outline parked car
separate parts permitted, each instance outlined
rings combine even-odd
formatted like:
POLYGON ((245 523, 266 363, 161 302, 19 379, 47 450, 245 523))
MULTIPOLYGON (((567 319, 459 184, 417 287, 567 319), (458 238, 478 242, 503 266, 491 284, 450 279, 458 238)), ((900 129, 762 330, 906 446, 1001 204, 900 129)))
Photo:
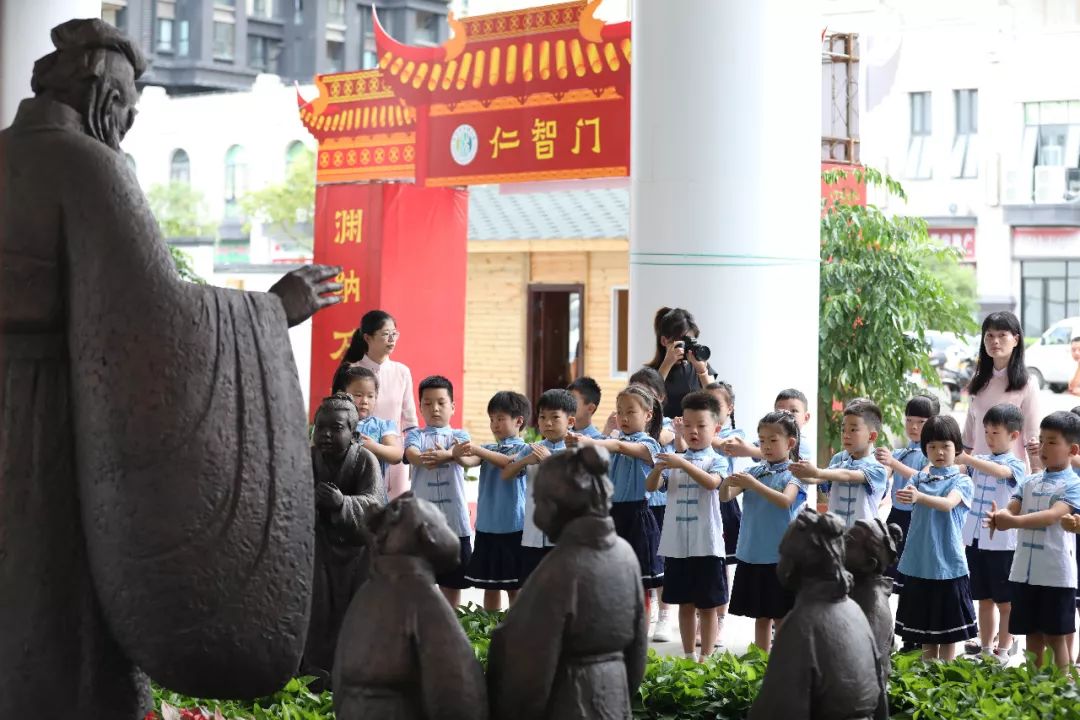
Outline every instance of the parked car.
POLYGON ((1048 387, 1056 393, 1064 390, 1076 372, 1077 360, 1073 358, 1071 351, 1071 339, 1080 336, 1080 317, 1071 317, 1060 321, 1050 326, 1036 342, 1025 349, 1025 361, 1031 378, 1036 381, 1040 389, 1048 387))

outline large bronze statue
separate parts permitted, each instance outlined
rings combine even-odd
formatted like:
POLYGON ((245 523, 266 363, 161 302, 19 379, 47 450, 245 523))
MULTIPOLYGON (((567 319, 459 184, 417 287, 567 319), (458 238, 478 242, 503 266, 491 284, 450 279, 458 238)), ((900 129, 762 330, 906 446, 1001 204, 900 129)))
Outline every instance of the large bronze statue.
POLYGON ((887 525, 877 517, 871 520, 858 520, 845 533, 846 554, 845 567, 852 574, 853 584, 850 596, 863 611, 866 616, 876 640, 886 680, 891 668, 891 654, 894 642, 894 621, 889 601, 893 585, 893 579, 883 574, 897 559, 897 549, 903 537, 903 530, 896 523, 887 525))
POLYGON ((488 681, 494 720, 629 720, 631 699, 644 675, 648 638, 639 562, 630 545, 616 535, 610 515, 612 487, 607 477, 608 456, 605 450, 589 447, 552 456, 540 465, 534 486, 536 526, 557 544, 528 579, 506 619, 493 633, 489 654, 488 681))
POLYGON ((437 506, 406 492, 369 518, 370 544, 374 562, 370 577, 357 591, 342 623, 333 669, 334 707, 338 720, 487 720, 488 709, 484 675, 458 619, 435 585, 435 575, 452 571, 459 563, 460 541, 437 506))
POLYGON ((35 97, 22 102, 13 125, 0 133, 0 582, 0 717, 143 717, 150 704, 145 674, 178 691, 208 697, 255 696, 273 691, 297 669, 304 643, 312 579, 314 497, 305 412, 287 330, 337 299, 334 268, 308 267, 289 274, 264 295, 185 283, 179 279, 153 216, 118 146, 135 117, 136 80, 146 67, 137 45, 100 20, 75 20, 53 29, 54 52, 37 61, 31 82, 35 97))
POLYGON ((852 581, 844 566, 845 558, 844 523, 832 513, 821 514, 812 509, 805 509, 792 521, 781 542, 777 571, 784 586, 797 594, 795 605, 777 632, 765 677, 748 719, 755 720, 888 720, 887 702, 882 663, 869 623, 859 606, 848 597, 852 581))

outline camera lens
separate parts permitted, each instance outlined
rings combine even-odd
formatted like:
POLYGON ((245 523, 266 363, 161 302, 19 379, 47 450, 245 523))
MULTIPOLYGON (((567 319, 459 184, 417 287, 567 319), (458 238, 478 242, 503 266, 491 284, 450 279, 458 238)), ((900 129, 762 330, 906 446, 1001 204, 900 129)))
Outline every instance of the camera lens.
POLYGON ((699 344, 695 344, 691 351, 697 359, 703 362, 707 362, 711 356, 711 352, 710 347, 699 344))

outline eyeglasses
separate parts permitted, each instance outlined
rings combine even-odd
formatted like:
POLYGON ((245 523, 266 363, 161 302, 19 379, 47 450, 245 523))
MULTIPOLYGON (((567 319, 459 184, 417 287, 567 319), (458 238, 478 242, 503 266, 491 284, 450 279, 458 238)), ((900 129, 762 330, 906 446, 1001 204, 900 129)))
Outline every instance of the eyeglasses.
POLYGON ((378 333, 378 336, 385 340, 393 340, 397 339, 401 335, 400 331, 395 330, 393 331, 385 331, 378 333))

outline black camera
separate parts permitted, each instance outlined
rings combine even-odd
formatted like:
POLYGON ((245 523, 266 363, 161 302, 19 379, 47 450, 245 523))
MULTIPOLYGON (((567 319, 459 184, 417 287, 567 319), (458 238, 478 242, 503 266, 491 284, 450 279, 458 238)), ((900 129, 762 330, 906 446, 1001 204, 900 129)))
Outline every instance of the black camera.
POLYGON ((688 336, 683 336, 681 339, 685 354, 692 354, 698 361, 707 362, 711 356, 711 351, 709 347, 697 342, 695 338, 688 336))

